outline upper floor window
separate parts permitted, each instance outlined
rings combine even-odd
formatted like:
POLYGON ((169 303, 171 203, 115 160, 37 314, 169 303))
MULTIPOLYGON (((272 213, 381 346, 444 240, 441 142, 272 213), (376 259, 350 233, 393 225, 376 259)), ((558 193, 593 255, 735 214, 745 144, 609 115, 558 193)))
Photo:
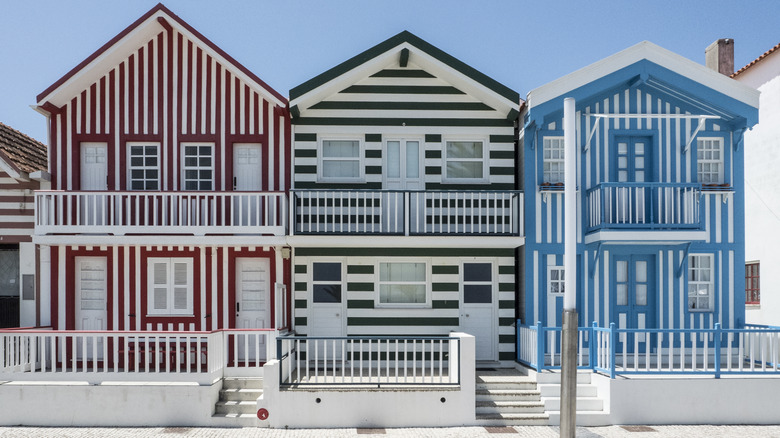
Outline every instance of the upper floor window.
POLYGON ((129 188, 132 190, 159 190, 159 168, 158 145, 154 144, 137 144, 133 143, 129 145, 130 162, 129 169, 129 188))
POLYGON ((363 178, 363 169, 362 162, 361 145, 359 140, 323 140, 321 144, 320 157, 319 175, 322 180, 340 180, 355 181, 363 178))
POLYGON ((213 190, 213 145, 198 145, 186 144, 184 148, 183 183, 184 190, 200 190, 202 191, 213 190))
POLYGON ((545 137, 543 143, 543 182, 552 184, 564 182, 564 137, 545 137))
POLYGON ((193 315, 193 258, 148 258, 148 315, 193 315))
POLYGON ((709 311, 713 310, 713 292, 714 286, 713 281, 714 277, 713 266, 713 256, 710 254, 689 254, 688 279, 688 310, 705 311, 709 311))
POLYGON ((723 139, 718 137, 697 138, 697 169, 698 181, 703 184, 720 184, 724 183, 723 139))
POLYGON ((487 180, 486 164, 487 164, 485 149, 483 141, 447 141, 445 146, 444 163, 444 180, 465 180, 468 182, 483 182, 487 180))
POLYGON ((754 261, 752 262, 747 262, 745 266, 745 280, 746 300, 746 304, 760 304, 760 261, 754 261))

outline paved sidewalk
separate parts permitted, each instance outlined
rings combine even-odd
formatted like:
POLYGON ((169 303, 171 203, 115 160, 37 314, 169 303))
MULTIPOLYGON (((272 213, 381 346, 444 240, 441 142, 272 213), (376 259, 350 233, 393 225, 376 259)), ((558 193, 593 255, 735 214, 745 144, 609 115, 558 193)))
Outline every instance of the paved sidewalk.
MULTIPOLYGON (((235 428, 60 428, 25 427, 0 427, 0 437, 25 437, 34 438, 57 437, 93 437, 100 438, 125 437, 138 438, 159 436, 173 438, 185 437, 208 438, 255 437, 282 438, 388 437, 452 438, 493 437, 523 437, 554 438, 559 436, 558 427, 540 426, 507 427, 410 428, 398 429, 285 429, 235 428)), ((583 438, 616 437, 652 438, 671 437, 700 437, 714 438, 725 437, 780 437, 780 426, 705 426, 629 426, 583 427, 577 429, 577 437, 583 438)))

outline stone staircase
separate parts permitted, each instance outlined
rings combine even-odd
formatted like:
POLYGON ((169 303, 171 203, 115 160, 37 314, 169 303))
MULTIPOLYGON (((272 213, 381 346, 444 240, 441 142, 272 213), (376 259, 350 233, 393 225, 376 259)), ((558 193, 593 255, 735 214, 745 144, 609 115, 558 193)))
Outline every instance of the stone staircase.
POLYGON ((499 369, 487 371, 478 370, 476 372, 476 418, 477 424, 488 426, 541 425, 548 425, 548 415, 545 411, 545 406, 541 399, 541 393, 534 379, 516 369, 499 369))
MULTIPOLYGON (((598 387, 592 383, 592 373, 588 371, 579 371, 577 375, 577 382, 576 421, 578 426, 596 426, 609 425, 609 413, 604 411, 604 402, 598 395, 598 387)), ((549 416, 549 425, 560 425, 561 385, 561 372, 528 373, 537 381, 545 411, 549 416)))
POLYGON ((219 400, 215 406, 215 412, 212 417, 213 422, 217 425, 224 427, 241 427, 262 426, 261 422, 257 417, 257 399, 263 395, 263 382, 262 378, 224 378, 222 382, 222 388, 220 391, 219 400))

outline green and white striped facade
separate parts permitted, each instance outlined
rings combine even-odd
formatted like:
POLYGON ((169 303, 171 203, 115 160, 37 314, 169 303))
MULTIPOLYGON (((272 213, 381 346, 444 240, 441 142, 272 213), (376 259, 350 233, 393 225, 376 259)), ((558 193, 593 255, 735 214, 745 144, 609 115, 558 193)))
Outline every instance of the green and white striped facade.
POLYGON ((291 104, 294 159, 290 241, 293 248, 293 319, 296 332, 312 336, 404 335, 445 335, 454 330, 468 331, 475 318, 482 320, 477 339, 479 361, 514 361, 516 304, 519 280, 516 255, 523 244, 522 193, 518 192, 516 132, 520 95, 405 31, 291 90, 291 104), (413 304, 388 304, 380 299, 380 266, 390 263, 408 263, 425 267, 425 301, 413 304), (340 263, 341 303, 319 307, 313 298, 317 281, 313 272, 317 263, 340 263), (326 143, 346 141, 358 157, 343 165, 359 167, 347 179, 328 176, 326 143), (463 296, 470 283, 463 271, 476 267, 483 270, 481 287, 491 286, 490 303, 475 304, 463 296), (454 142, 465 142, 477 151, 467 159, 471 177, 461 177, 446 166, 460 167, 457 157, 448 157, 454 142))

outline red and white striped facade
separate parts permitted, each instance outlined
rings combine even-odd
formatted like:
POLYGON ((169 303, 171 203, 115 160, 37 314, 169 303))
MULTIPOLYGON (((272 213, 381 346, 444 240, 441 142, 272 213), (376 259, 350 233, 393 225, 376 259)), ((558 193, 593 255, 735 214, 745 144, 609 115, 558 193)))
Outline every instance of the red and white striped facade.
MULTIPOLYGON (((186 192, 187 197, 234 191, 234 144, 260 145, 260 192, 284 192, 290 187, 290 131, 287 100, 163 6, 159 4, 37 97, 39 111, 47 115, 49 126, 49 162, 52 190, 73 194, 81 190, 81 148, 85 143, 106 145, 106 196, 129 191, 129 144, 155 144, 158 150, 159 192, 133 192, 165 195, 183 192, 184 145, 211 145, 212 192, 186 192)), ((288 320, 289 308, 280 310, 276 293, 282 284, 289 290, 290 262, 282 234, 264 235, 246 226, 238 237, 234 228, 223 233, 203 235, 185 230, 180 233, 158 232, 147 227, 141 235, 122 232, 91 236, 89 229, 74 234, 72 229, 37 233, 35 240, 42 248, 41 288, 50 290, 50 303, 42 299, 42 310, 51 309, 51 326, 56 329, 77 329, 77 261, 88 258, 104 260, 105 266, 107 330, 207 330, 236 327, 236 260, 242 259, 262 259, 269 276, 268 300, 272 308, 269 327, 279 327, 288 320), (147 269, 147 258, 171 258, 191 260, 193 281, 192 315, 181 316, 150 315, 147 306, 151 295, 147 269)), ((154 217, 180 214, 187 201, 175 211, 144 211, 154 217)), ((128 224, 132 219, 129 207, 125 212, 110 210, 109 216, 124 215, 128 224)), ((68 205, 50 204, 52 218, 68 205)), ((48 325, 45 316, 40 325, 48 325)))

